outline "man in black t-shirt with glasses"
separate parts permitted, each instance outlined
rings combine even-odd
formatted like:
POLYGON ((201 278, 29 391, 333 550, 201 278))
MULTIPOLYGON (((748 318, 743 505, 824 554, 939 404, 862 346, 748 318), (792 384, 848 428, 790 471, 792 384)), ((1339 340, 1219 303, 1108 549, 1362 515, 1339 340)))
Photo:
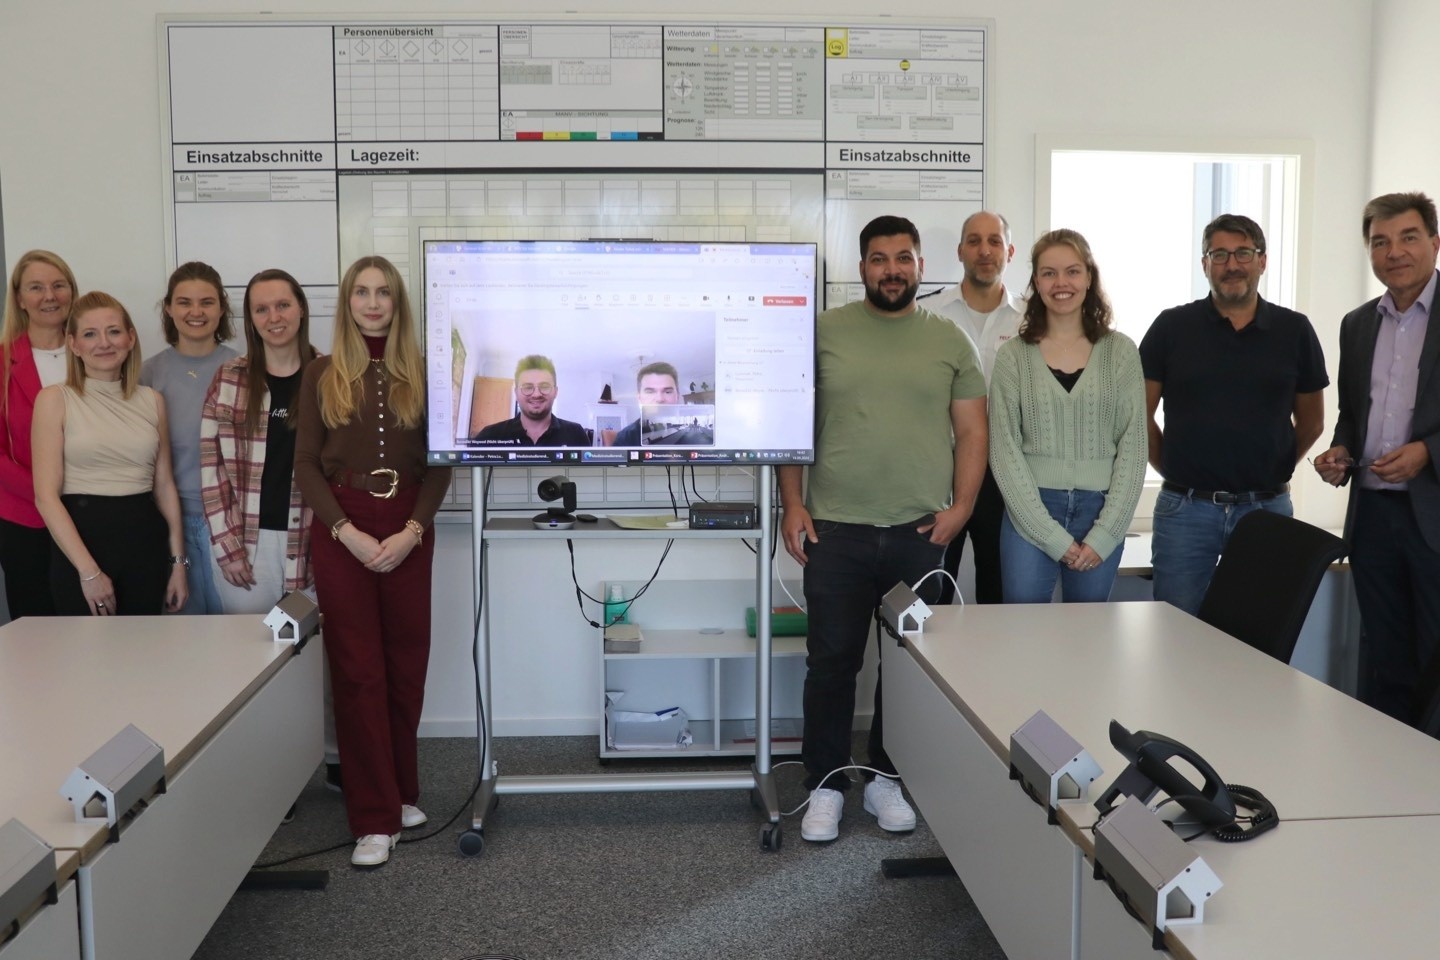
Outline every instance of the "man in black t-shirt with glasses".
POLYGON ((1323 388, 1329 384, 1321 346, 1306 316, 1260 299, 1257 289, 1267 261, 1265 237, 1259 225, 1248 217, 1224 213, 1204 228, 1201 264, 1212 290, 1208 297, 1160 313, 1140 344, 1149 416, 1149 461, 1165 478, 1155 506, 1153 526, 1154 597, 1196 614, 1227 540, 1241 517, 1258 509, 1293 515, 1288 483, 1296 465, 1323 432, 1323 388), (1165 424, 1163 432, 1155 418, 1163 399, 1165 424))

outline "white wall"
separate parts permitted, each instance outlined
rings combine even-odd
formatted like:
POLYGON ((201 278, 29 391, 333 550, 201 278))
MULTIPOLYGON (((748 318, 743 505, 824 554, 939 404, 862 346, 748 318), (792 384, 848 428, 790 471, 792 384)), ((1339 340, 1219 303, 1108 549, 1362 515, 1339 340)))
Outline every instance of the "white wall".
MULTIPOLYGON (((1022 250, 1034 234, 1034 145, 1037 134, 1083 133, 1146 137, 1304 139, 1314 142, 1315 174, 1310 236, 1301 239, 1299 301, 1317 326, 1334 372, 1338 317, 1366 296, 1366 262, 1352 241, 1361 205, 1376 189, 1370 173, 1372 3, 1356 2, 1318 8, 1305 0, 1276 0, 1234 11, 1140 0, 1096 0, 1085 5, 1019 0, 968 5, 922 0, 905 8, 905 19, 941 21, 948 16, 992 17, 995 22, 988 179, 990 205, 1008 214, 1022 250)), ((160 344, 154 308, 166 279, 155 14, 176 8, 150 0, 6 0, 0 7, 0 36, 8 41, 0 65, 0 165, 4 183, 5 248, 11 259, 32 246, 52 247, 71 261, 83 288, 105 287, 133 308, 149 352, 160 344)), ((427 723, 462 723, 468 715, 468 566, 457 526, 442 534, 436 593, 437 629, 427 723)), ((1438 15, 1421 0, 1379 0, 1375 15, 1383 38, 1406 49, 1410 67, 1383 70, 1373 89, 1427 117, 1426 37, 1434 38, 1438 15), (1431 29, 1412 29, 1416 16, 1431 29)), ((536 555, 542 574, 515 564, 502 571, 495 591, 527 610, 558 611, 559 622, 539 651, 552 657, 568 643, 585 643, 590 630, 536 585, 553 585, 563 574, 555 559, 536 555)), ((497 693, 497 717, 573 717, 586 711, 573 686, 525 682, 513 699, 497 693)), ((578 9, 581 15, 657 13, 660 3, 533 0, 525 15, 578 9)), ((1335 527, 1343 514, 1343 497, 1306 478, 1296 495, 1306 518, 1335 527)), ((817 8, 797 0, 736 0, 712 6, 729 16, 808 16, 817 8)), ((266 5, 279 13, 332 12, 334 0, 274 0, 266 5)), ((1419 179, 1437 154, 1400 138, 1414 168, 1393 174, 1419 179)), ((1411 124, 1376 105, 1375 130, 1388 136, 1411 136, 1411 124)), ((837 20, 871 16, 874 4, 835 0, 825 14, 837 20)), ((430 0, 428 11, 477 16, 475 3, 430 0)), ((233 13, 236 4, 199 0, 184 5, 187 13, 233 13)), ((387 12, 400 5, 373 0, 349 0, 347 12, 387 12)), ((1147 210, 1124 210, 1138 243, 1145 243, 1147 210)), ((1433 148, 1438 133, 1426 126, 1424 144, 1433 148)), ((259 63, 256 70, 284 70, 284 63, 259 63)), ((1010 282, 1022 285, 1026 276, 1016 268, 1010 282)), ((496 671, 497 688, 513 683, 496 671)))
MULTIPOLYGON (((1435 38, 1440 35, 1440 6, 1426 0, 1380 0, 1376 3, 1373 44, 1374 71, 1371 92, 1372 127, 1368 140, 1371 169, 1369 194, 1375 194, 1422 189, 1433 198, 1440 197, 1440 131, 1435 102, 1435 38)), ((1364 258, 1360 232, 1360 210, 1355 211, 1347 239, 1354 241, 1355 256, 1364 258)), ((1370 296, 1381 293, 1381 285, 1372 279, 1368 285, 1370 296)))

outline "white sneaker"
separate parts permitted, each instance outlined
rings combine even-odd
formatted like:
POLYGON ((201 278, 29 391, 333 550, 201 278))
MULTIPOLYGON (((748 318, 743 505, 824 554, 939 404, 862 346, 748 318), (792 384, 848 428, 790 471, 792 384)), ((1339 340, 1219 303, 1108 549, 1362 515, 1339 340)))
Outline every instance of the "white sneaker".
POLYGON ((830 841, 838 838, 838 826, 843 814, 844 795, 839 791, 827 788, 819 788, 811 792, 807 809, 801 824, 801 836, 806 841, 830 841))
POLYGON ((402 804, 401 811, 401 820, 403 829, 409 829, 421 826, 428 821, 427 815, 417 807, 409 804, 402 804))
POLYGON ((378 866, 388 861, 390 854, 398 839, 399 835, 372 834, 363 836, 357 841, 351 860, 354 866, 369 867, 378 866))
POLYGON ((914 830, 916 826, 916 816, 914 810, 904 798, 900 784, 895 780, 877 775, 864 789, 864 810, 876 816, 881 829, 893 832, 906 832, 914 830))

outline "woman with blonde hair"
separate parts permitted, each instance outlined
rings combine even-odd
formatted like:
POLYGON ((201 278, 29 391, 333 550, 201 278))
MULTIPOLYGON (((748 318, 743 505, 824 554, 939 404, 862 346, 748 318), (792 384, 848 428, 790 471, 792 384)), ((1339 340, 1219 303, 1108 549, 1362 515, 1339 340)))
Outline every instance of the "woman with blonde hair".
POLYGON ((1107 601, 1120 565, 1122 542, 1135 510, 1145 475, 1147 444, 1144 386, 1138 351, 1132 340, 1112 328, 1111 307, 1101 288, 1099 269, 1083 235, 1061 228, 1038 238, 1031 252, 1032 272, 1027 307, 1018 336, 1005 343, 997 353, 989 400, 991 465, 1006 506, 1000 537, 1002 586, 1005 603, 1049 603, 1058 577, 1064 602, 1107 601))
POLYGON ((55 611, 50 589, 51 538, 36 507, 31 456, 31 429, 36 399, 43 387, 64 383, 66 367, 65 329, 76 291, 74 275, 64 260, 52 252, 36 249, 22 255, 12 271, 7 292, 3 331, 0 335, 0 388, 0 419, 4 419, 0 437, 0 568, 3 568, 9 617, 53 615, 55 611))
POLYGON ((372 256, 355 261, 341 278, 331 354, 308 365, 302 381, 295 461, 296 481, 313 512, 312 561, 319 604, 324 615, 340 755, 344 758, 344 793, 351 832, 357 839, 351 863, 369 868, 387 862, 402 828, 418 827, 428 819, 418 808, 417 734, 429 655, 433 536, 426 535, 450 482, 450 468, 428 466, 423 358, 402 279, 390 261, 372 256))
POLYGON ((187 596, 185 551, 178 494, 171 469, 165 402, 155 390, 138 384, 141 360, 134 326, 126 309, 110 295, 97 290, 76 300, 66 328, 69 357, 66 382, 43 389, 36 400, 32 443, 36 505, 58 549, 51 553, 51 588, 60 615, 155 614, 180 610, 187 596))

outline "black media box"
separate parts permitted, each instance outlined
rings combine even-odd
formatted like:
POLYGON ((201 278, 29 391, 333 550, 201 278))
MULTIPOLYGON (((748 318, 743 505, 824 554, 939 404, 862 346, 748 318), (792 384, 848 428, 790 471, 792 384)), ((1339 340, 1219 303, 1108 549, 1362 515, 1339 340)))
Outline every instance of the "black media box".
POLYGON ((756 525, 756 505, 745 502, 696 502, 691 505, 689 512, 689 528, 694 529, 753 529, 756 525))

